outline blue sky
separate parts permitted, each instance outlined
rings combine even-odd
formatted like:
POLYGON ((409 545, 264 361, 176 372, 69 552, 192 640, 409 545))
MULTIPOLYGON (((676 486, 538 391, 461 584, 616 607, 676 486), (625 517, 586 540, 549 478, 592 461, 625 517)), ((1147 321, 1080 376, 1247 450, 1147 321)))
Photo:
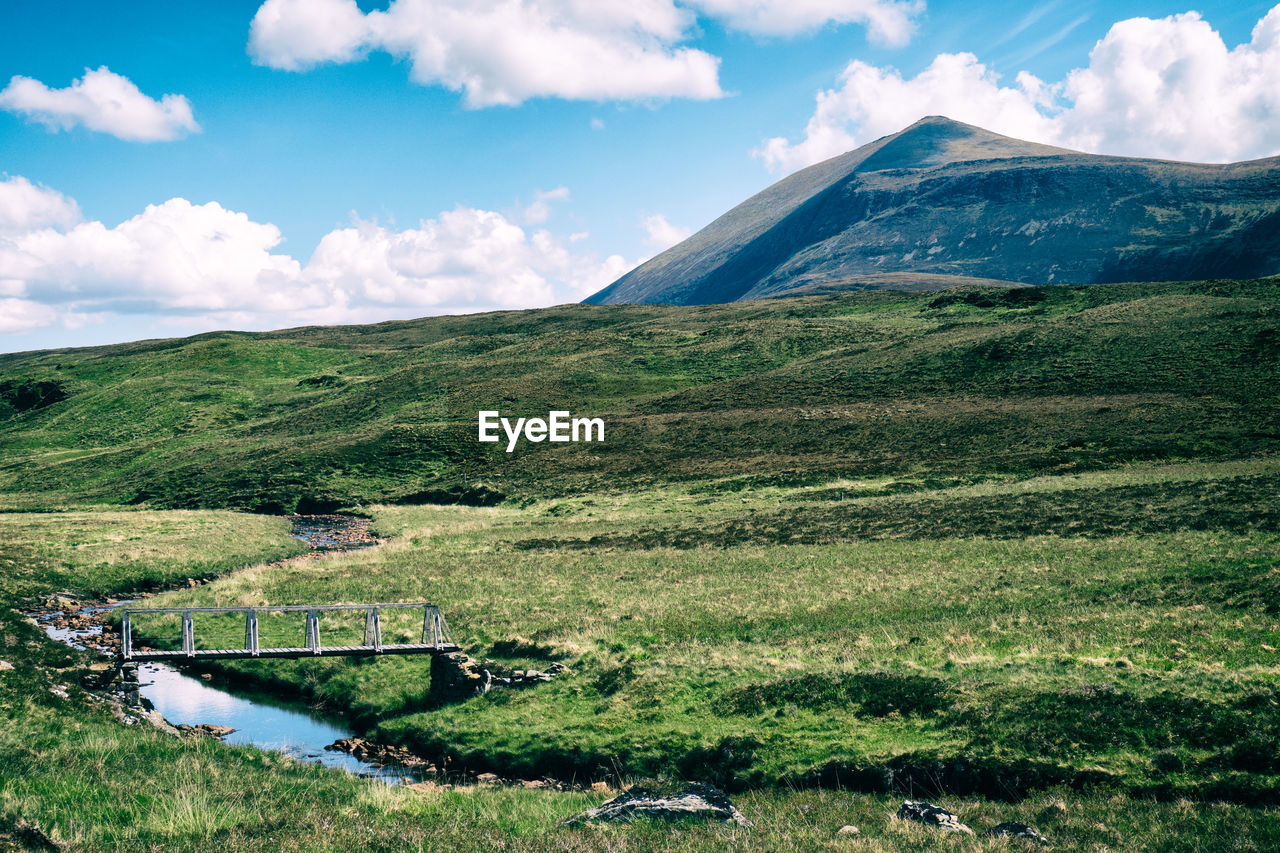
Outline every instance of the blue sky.
POLYGON ((889 0, 734 0, 520 1, 530 19, 485 18, 481 0, 409 0, 351 5, 350 0, 274 0, 262 2, 5 4, 0 18, 0 107, 0 351, 102 343, 226 328, 276 328, 315 322, 356 322, 574 301, 793 170, 939 112, 1012 135, 1104 152, 1222 162, 1280 154, 1280 15, 1268 3, 920 2, 889 0))

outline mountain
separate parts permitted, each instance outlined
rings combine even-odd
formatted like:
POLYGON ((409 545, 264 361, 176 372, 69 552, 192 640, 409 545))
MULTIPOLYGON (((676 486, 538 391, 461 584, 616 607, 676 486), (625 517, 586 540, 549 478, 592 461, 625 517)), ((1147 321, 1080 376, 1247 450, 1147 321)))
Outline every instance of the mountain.
POLYGON ((837 289, 934 289, 962 283, 947 276, 1028 284, 1251 278, 1280 274, 1280 157, 1223 165, 1092 155, 1010 138, 939 116, 930 116, 901 131, 791 175, 744 202, 685 241, 660 254, 584 301, 591 303, 707 304, 837 289))

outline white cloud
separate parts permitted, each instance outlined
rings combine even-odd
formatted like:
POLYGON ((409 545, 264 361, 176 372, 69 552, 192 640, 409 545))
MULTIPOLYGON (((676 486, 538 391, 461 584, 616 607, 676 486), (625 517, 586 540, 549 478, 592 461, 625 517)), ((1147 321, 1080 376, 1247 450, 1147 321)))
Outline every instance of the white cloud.
POLYGON ((14 333, 51 325, 58 320, 58 313, 54 308, 33 301, 16 298, 0 298, 0 333, 14 333))
MULTIPOLYGON (((276 327, 308 322, 357 322, 442 312, 532 307, 577 300, 620 276, 631 265, 616 255, 603 260, 568 249, 569 243, 542 229, 530 232, 496 212, 460 207, 402 231, 362 221, 326 234, 306 264, 278 250, 283 238, 277 228, 211 202, 200 205, 175 197, 111 228, 99 221, 81 221, 75 202, 17 176, 0 182, 0 331, 10 332, 58 323, 82 322, 86 315, 162 315, 174 323, 202 327, 276 327)), ((541 195, 549 199, 566 200, 569 191, 561 187, 541 195)))
POLYGON ((925 115, 941 114, 1007 135, 1091 152, 1215 162, 1271 156, 1280 151, 1280 8, 1276 6, 1256 24, 1250 41, 1229 50, 1217 32, 1194 11, 1161 19, 1135 18, 1117 22, 1091 51, 1088 66, 1071 71, 1064 79, 1050 85, 1023 71, 1012 86, 1002 85, 999 76, 972 54, 941 54, 919 75, 906 79, 898 71, 853 60, 846 68, 837 87, 820 93, 803 140, 769 139, 757 152, 775 172, 788 172, 841 153, 906 126, 925 115))
POLYGON ((646 244, 660 252, 685 240, 692 234, 692 230, 687 227, 671 224, 662 213, 644 217, 642 224, 646 234, 646 244))
POLYGON ((324 62, 347 62, 372 49, 410 58, 413 78, 423 84, 439 84, 464 93, 468 106, 516 105, 529 98, 549 96, 590 100, 631 100, 667 97, 716 98, 722 95, 718 82, 718 59, 702 51, 678 46, 694 23, 694 16, 665 0, 636 0, 626 3, 600 3, 593 0, 569 0, 559 4, 522 0, 479 2, 472 0, 394 0, 386 10, 362 14, 353 0, 265 0, 250 27, 249 51, 257 63, 295 71, 324 62))
POLYGON ((827 24, 859 23, 865 25, 871 40, 893 46, 901 46, 908 42, 915 29, 914 18, 924 10, 924 0, 688 0, 689 4, 711 17, 722 20, 732 28, 759 35, 785 36, 818 29, 827 24))
POLYGON ((526 224, 534 225, 543 224, 549 219, 551 212, 550 202, 557 201, 568 201, 570 193, 567 187, 562 186, 553 190, 547 191, 538 191, 533 202, 522 212, 523 219, 526 224))
POLYGON ((257 63, 294 72, 328 62, 351 62, 376 49, 410 59, 412 79, 426 85, 439 84, 464 93, 468 106, 514 105, 538 96, 582 100, 639 100, 674 97, 708 99, 724 96, 718 81, 719 59, 704 51, 682 45, 697 35, 698 14, 722 21, 731 28, 759 35, 785 36, 813 30, 828 24, 861 23, 874 41, 898 46, 909 40, 924 0, 621 0, 393 0, 386 9, 362 13, 354 0, 265 0, 251 23, 248 50, 257 63))
POLYGON ((250 25, 250 52, 258 63, 280 69, 294 71, 302 70, 327 62, 349 62, 358 57, 372 39, 372 33, 366 17, 352 0, 269 0, 259 8, 250 25))
POLYGON ((55 190, 31 183, 25 177, 18 176, 0 182, 0 235, 48 227, 69 228, 81 220, 81 214, 78 205, 55 190))
POLYGON ((190 103, 183 95, 167 94, 157 101, 142 93, 133 82, 103 66, 95 70, 86 69, 85 74, 66 88, 52 90, 39 80, 15 75, 0 95, 0 109, 24 114, 54 130, 67 130, 79 125, 129 141, 150 142, 172 140, 201 129, 194 119, 190 103))

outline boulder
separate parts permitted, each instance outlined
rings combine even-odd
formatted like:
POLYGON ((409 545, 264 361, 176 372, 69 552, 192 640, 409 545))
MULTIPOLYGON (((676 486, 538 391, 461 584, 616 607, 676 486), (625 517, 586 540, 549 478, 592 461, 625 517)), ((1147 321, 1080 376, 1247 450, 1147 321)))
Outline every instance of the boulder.
POLYGON ((694 782, 674 795, 660 795, 642 786, 633 786, 618 796, 596 807, 569 818, 564 822, 568 825, 577 825, 590 821, 616 821, 629 822, 641 816, 660 819, 677 820, 691 817, 731 821, 742 826, 751 826, 722 792, 710 785, 694 782))
POLYGON ((489 671, 481 667, 479 663, 464 653, 457 652, 432 656, 430 693, 438 700, 448 701, 468 698, 486 693, 490 689, 493 678, 489 671))
POLYGON ((996 838, 1019 838, 1039 843, 1045 845, 1049 843, 1034 827, 1017 821, 1007 821, 989 829, 985 832, 986 836, 996 838))
POLYGON ((835 833, 839 836, 856 836, 860 835, 860 831, 857 826, 849 825, 844 825, 835 833))
POLYGON ((897 817, 902 820, 909 820, 949 831, 972 835, 973 831, 968 827, 960 822, 957 815, 942 807, 922 801, 904 801, 897 812, 897 817))

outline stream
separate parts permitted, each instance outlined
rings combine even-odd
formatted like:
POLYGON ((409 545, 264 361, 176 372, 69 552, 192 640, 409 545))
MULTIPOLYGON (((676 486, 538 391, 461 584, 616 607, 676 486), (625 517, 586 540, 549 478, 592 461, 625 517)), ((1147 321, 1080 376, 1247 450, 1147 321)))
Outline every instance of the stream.
MULTIPOLYGON (((363 776, 382 779, 393 784, 405 781, 419 781, 425 777, 405 768, 362 761, 344 752, 325 750, 327 745, 356 734, 342 720, 321 715, 300 702, 287 700, 246 689, 216 686, 164 663, 139 664, 140 693, 170 724, 195 726, 205 724, 231 727, 235 730, 221 739, 228 744, 243 744, 284 753, 298 760, 315 762, 363 776)), ((349 516, 292 516, 294 536, 307 542, 314 550, 330 552, 355 550, 377 544, 368 533, 368 520, 349 516)), ((59 627, 49 624, 50 614, 36 614, 49 637, 77 648, 93 648, 93 638, 101 633, 101 626, 59 627)), ((85 607, 78 612, 89 615, 111 609, 107 607, 85 607)))

